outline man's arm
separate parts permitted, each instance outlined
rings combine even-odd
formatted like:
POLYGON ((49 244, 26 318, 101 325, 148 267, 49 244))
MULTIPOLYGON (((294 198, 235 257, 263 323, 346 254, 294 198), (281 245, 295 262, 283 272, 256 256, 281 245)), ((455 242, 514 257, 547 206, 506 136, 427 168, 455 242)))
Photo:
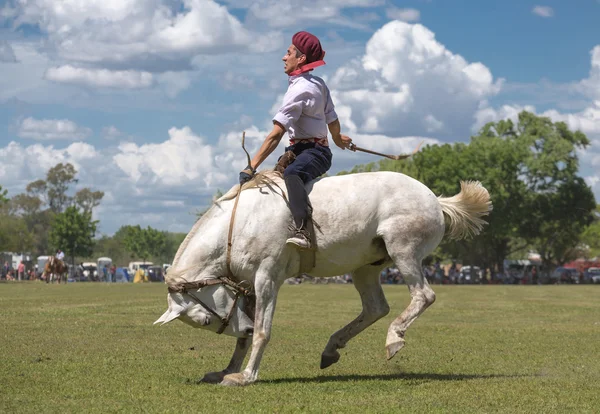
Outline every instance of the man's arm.
POLYGON ((251 166, 255 171, 264 161, 277 147, 282 138, 286 131, 280 123, 274 122, 272 131, 268 134, 260 148, 257 153, 253 158, 251 162, 251 166))
POLYGON ((328 129, 332 136, 333 140, 336 145, 342 149, 349 148, 352 142, 351 138, 345 135, 341 134, 341 128, 338 118, 332 122, 328 124, 328 129))

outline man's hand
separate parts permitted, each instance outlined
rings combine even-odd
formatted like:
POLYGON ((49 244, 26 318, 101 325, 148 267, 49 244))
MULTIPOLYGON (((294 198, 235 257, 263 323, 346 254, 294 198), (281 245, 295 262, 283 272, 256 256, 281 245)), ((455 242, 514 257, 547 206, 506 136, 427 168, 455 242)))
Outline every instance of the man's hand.
POLYGON ((252 179, 256 172, 249 164, 246 168, 239 173, 239 180, 240 186, 241 186, 247 182, 252 179))
POLYGON ((350 149, 352 150, 351 146, 352 144, 352 139, 348 136, 341 134, 339 135, 340 139, 337 141, 333 140, 335 141, 337 146, 344 150, 346 149, 350 149))

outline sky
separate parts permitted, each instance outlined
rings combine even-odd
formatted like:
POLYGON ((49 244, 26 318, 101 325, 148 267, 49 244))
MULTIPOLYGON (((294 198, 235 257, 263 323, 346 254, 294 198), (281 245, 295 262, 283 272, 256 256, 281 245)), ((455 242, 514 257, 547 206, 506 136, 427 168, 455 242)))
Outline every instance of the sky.
MULTIPOLYGON (((246 161, 241 146, 242 131, 246 132, 247 147, 253 155, 264 139, 288 85, 281 60, 295 32, 306 30, 318 36, 326 53, 326 65, 312 72, 327 81, 344 132, 359 146, 391 154, 410 152, 422 139, 428 144, 466 142, 487 122, 516 117, 523 109, 567 123, 571 129, 585 132, 592 144, 580 153, 581 172, 600 201, 600 24, 600 0, 559 1, 495 0, 221 0, 0 0, 0 184, 13 196, 23 192, 29 182, 45 177, 47 170, 60 162, 71 162, 78 171, 77 188, 89 187, 106 193, 95 213, 100 234, 112 235, 121 225, 139 225, 186 233, 195 221, 196 212, 207 208, 217 190, 225 191, 234 185, 246 161)), ((334 148, 331 175, 354 165, 378 160, 372 156, 334 148)), ((285 136, 278 149, 262 166, 271 168, 287 141, 285 136)))

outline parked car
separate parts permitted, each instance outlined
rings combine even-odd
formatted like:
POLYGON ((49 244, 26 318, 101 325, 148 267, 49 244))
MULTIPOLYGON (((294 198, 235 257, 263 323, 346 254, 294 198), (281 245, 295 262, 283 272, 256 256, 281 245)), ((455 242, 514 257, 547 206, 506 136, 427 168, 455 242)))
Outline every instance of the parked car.
POLYGON ((134 261, 136 262, 130 262, 128 268, 129 274, 134 275, 137 271, 140 268, 146 272, 149 267, 153 266, 153 262, 134 261))
POLYGON ((477 266, 463 266, 460 271, 459 276, 459 284, 471 284, 480 282, 481 274, 481 269, 477 266))
POLYGON ((585 279, 588 283, 592 283, 596 284, 596 283, 600 284, 600 268, 596 267, 591 267, 586 270, 585 275, 585 279))
POLYGON ((579 278, 577 269, 573 268, 558 267, 554 271, 550 276, 551 280, 555 283, 566 283, 579 284, 579 278))
POLYGON ((146 275, 149 281, 152 282, 163 282, 164 280, 164 272, 162 267, 160 266, 151 266, 146 269, 146 275))
POLYGON ((96 281, 98 277, 97 266, 98 265, 94 262, 85 262, 81 264, 82 273, 84 278, 83 280, 92 281, 96 281))

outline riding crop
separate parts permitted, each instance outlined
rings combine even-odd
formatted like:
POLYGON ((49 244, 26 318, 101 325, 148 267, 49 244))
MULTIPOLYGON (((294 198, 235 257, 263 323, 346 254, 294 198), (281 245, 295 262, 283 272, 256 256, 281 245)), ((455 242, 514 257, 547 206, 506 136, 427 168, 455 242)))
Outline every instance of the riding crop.
POLYGON ((421 144, 422 146, 423 140, 413 152, 409 154, 393 155, 385 154, 370 150, 359 147, 352 143, 350 144, 349 149, 352 151, 359 151, 388 158, 394 160, 400 160, 408 158, 415 154, 419 151, 421 144))

